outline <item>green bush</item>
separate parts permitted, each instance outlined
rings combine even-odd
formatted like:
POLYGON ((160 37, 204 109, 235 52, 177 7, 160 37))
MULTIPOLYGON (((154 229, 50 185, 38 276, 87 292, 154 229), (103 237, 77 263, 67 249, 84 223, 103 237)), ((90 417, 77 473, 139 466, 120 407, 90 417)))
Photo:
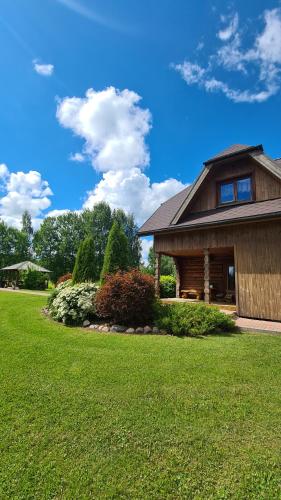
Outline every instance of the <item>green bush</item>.
POLYGON ((119 271, 126 271, 129 266, 129 249, 128 240, 121 226, 115 221, 109 233, 104 259, 103 267, 101 273, 101 281, 104 282, 107 276, 107 275, 115 273, 119 271))
POLYGON ((168 275, 164 275, 166 276, 160 276, 160 294, 161 298, 172 298, 176 296, 176 279, 174 276, 168 275))
POLYGON ((25 289, 36 290, 43 290, 46 288, 47 284, 47 278, 46 274, 36 271, 37 270, 28 269, 28 270, 23 272, 21 276, 22 283, 22 287, 25 289))
POLYGON ((81 325, 85 319, 89 320, 94 319, 95 315, 95 304, 94 304, 97 287, 95 283, 83 283, 76 285, 70 286, 64 282, 56 288, 53 299, 49 305, 49 311, 52 317, 56 320, 64 323, 67 325, 81 325))
POLYGON ((169 334, 181 336, 186 335, 190 335, 194 336, 233 331, 235 328, 235 324, 233 319, 217 309, 216 307, 210 306, 203 304, 190 304, 176 303, 178 304, 158 305, 156 316, 157 316, 156 323, 159 328, 166 330, 169 334))
POLYGON ((87 237, 80 245, 77 253, 72 277, 73 283, 81 283, 89 281, 93 282, 97 276, 97 267, 95 251, 95 247, 93 237, 87 237))

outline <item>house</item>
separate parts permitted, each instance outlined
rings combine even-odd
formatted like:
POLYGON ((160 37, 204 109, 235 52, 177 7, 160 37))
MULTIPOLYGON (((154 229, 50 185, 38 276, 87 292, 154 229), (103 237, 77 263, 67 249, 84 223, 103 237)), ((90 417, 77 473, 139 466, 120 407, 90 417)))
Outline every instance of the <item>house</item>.
POLYGON ((236 144, 232 146, 210 159, 204 162, 202 172, 194 183, 161 205, 151 217, 144 223, 139 232, 140 236, 153 235, 157 266, 156 275, 156 286, 159 291, 159 263, 162 254, 173 256, 177 270, 177 297, 187 297, 198 296, 206 301, 235 301, 238 315, 246 317, 281 321, 281 159, 273 159, 264 153, 263 146, 248 146, 236 144))

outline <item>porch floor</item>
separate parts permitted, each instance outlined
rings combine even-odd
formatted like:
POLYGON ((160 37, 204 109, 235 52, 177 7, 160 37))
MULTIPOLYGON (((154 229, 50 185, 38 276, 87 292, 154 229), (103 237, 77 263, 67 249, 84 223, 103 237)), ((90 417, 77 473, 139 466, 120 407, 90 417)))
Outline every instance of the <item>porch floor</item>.
MULTIPOLYGON (((243 332, 262 333, 266 333, 281 334, 281 322, 275 321, 263 320, 255 319, 240 317, 236 317, 235 321, 237 328, 243 332)), ((236 308, 235 304, 224 304, 216 302, 209 304, 212 305, 217 306, 220 310, 226 314, 233 315, 235 316, 236 308)), ((197 303, 204 302, 194 299, 168 298, 170 299, 160 299, 164 303, 197 303)))

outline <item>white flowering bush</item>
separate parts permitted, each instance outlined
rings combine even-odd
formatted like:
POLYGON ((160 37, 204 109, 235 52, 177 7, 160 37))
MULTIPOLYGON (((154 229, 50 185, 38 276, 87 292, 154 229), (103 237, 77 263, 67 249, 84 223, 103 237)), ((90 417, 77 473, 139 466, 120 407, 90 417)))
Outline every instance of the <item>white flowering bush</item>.
POLYGON ((56 288, 57 293, 49 306, 50 315, 56 320, 64 323, 68 325, 77 325, 82 324, 84 320, 94 318, 95 314, 95 297, 98 287, 95 283, 83 283, 72 286, 65 286, 66 281, 56 288))

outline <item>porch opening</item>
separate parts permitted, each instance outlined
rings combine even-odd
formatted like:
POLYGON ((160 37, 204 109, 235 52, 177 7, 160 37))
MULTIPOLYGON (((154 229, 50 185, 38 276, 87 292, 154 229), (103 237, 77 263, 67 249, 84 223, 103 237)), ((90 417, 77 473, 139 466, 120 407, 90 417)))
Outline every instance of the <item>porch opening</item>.
POLYGON ((214 248, 206 250, 199 250, 187 253, 189 255, 181 255, 176 257, 179 274, 179 297, 184 299, 203 300, 214 303, 231 304, 235 304, 235 271, 234 248, 230 247, 228 248, 214 248))

